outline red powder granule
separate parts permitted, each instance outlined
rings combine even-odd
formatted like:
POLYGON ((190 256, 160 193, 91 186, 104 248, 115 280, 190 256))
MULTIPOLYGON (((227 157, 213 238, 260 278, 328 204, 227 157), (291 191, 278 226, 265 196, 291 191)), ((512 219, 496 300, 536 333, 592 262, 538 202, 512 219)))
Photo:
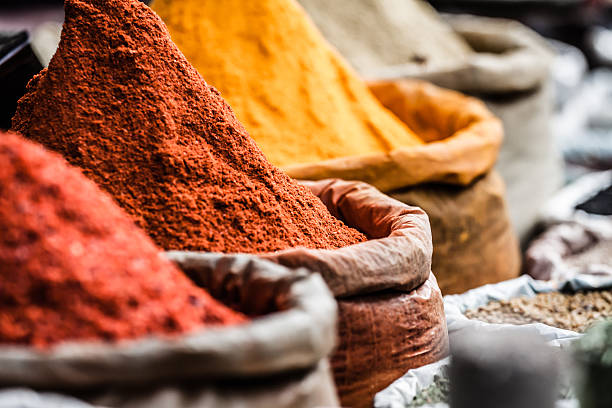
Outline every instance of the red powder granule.
POLYGON ((246 320, 241 314, 231 311, 193 283, 163 256, 146 234, 136 227, 107 194, 103 192, 77 169, 71 168, 61 157, 15 135, 0 134, 0 343, 46 346, 66 340, 89 340, 100 339, 112 341, 155 334, 170 335, 191 331, 207 325, 237 324, 246 320))
POLYGON ((158 16, 138 0, 65 0, 66 17, 60 45, 48 68, 31 81, 13 120, 14 129, 64 155, 70 163, 82 168, 85 174, 103 187, 162 248, 227 252, 268 252, 299 246, 314 248, 337 248, 365 240, 364 236, 333 217, 318 198, 269 163, 218 92, 207 84, 172 42, 166 28, 158 16))

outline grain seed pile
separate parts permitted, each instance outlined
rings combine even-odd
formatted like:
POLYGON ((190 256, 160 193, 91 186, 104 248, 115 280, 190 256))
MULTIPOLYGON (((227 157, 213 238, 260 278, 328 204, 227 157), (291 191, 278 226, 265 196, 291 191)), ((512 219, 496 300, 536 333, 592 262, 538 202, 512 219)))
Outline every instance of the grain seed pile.
POLYGON ((470 319, 476 319, 490 323, 517 324, 542 323, 555 327, 579 332, 583 332, 595 322, 612 316, 612 290, 581 292, 573 294, 567 294, 556 292, 538 294, 533 298, 521 297, 509 300, 495 301, 479 308, 466 311, 464 315, 470 319))

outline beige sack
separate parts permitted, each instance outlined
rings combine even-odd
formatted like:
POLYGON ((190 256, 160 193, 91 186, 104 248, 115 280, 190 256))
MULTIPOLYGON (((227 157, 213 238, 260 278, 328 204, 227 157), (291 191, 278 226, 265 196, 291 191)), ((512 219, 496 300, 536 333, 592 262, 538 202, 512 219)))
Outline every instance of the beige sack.
POLYGON ((13 347, 4 345, 0 347, 0 385, 51 389, 76 396, 92 403, 112 407, 159 408, 216 407, 296 407, 335 406, 337 400, 326 358, 333 348, 335 337, 336 305, 321 277, 306 270, 291 270, 252 256, 185 253, 177 252, 169 254, 197 283, 203 286, 215 297, 249 314, 263 316, 245 324, 231 327, 211 328, 173 339, 150 338, 113 344, 101 343, 64 343, 44 352, 26 347, 13 347))
POLYGON ((331 360, 342 406, 367 407, 372 405, 374 395, 410 369, 434 362, 446 356, 448 351, 448 339, 441 294, 431 270, 431 234, 427 215, 419 208, 409 206, 392 199, 365 183, 336 180, 325 180, 317 182, 304 182, 324 203, 332 214, 366 234, 370 241, 334 250, 317 250, 296 248, 263 256, 289 267, 303 267, 321 273, 337 298, 339 305, 339 345, 331 360))
MULTIPOLYGON (((527 91, 538 87, 549 78, 553 54, 543 38, 535 32, 518 22, 512 20, 461 15, 449 15, 446 20, 457 34, 463 38, 475 51, 462 67, 447 71, 423 72, 409 76, 427 80, 443 87, 471 93, 495 94, 527 91)), ((404 76, 401 71, 396 71, 391 77, 404 76)))

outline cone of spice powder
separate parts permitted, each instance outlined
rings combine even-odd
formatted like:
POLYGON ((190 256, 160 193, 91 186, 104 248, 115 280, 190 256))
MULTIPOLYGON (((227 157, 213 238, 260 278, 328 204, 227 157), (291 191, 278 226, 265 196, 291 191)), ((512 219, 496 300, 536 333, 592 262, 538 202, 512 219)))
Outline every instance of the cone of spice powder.
POLYGON ((85 174, 109 192, 143 229, 164 249, 196 250, 251 253, 273 251, 299 246, 314 248, 336 248, 366 240, 362 234, 346 226, 330 214, 318 198, 269 163, 216 90, 208 85, 172 42, 165 26, 156 14, 138 0, 66 0, 64 25, 60 45, 48 68, 30 82, 27 93, 20 101, 13 123, 14 129, 64 155, 69 162, 82 168, 85 174))
POLYGON ((31 345, 45 347, 66 340, 102 340, 113 341, 150 335, 172 335, 195 330, 207 325, 223 325, 244 322, 246 318, 214 300, 206 291, 197 287, 180 271, 164 257, 151 241, 108 196, 78 170, 70 167, 62 158, 14 134, 0 134, 0 274, 0 343, 31 345))
POLYGON ((400 147, 423 145, 423 141, 401 121, 381 105, 365 84, 337 52, 330 46, 295 0, 263 0, 255 1, 233 0, 153 0, 152 7, 167 24, 173 39, 189 60, 208 82, 219 89, 235 110, 238 117, 273 164, 285 168, 301 164, 310 164, 337 158, 390 152, 400 147))

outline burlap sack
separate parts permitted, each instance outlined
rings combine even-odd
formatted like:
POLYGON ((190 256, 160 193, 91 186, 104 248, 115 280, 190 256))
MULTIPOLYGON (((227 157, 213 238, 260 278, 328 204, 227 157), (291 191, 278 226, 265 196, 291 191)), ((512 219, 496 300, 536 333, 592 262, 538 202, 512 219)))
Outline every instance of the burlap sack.
POLYGON ((380 158, 382 164, 369 165, 368 159, 356 157, 343 159, 350 165, 329 166, 330 161, 313 166, 322 175, 327 173, 349 179, 358 178, 374 180, 381 186, 400 184, 398 188, 387 192, 402 202, 420 207, 430 216, 434 246, 433 270, 444 294, 456 293, 488 283, 509 279, 518 276, 520 265, 519 247, 509 219, 503 182, 497 175, 490 175, 481 180, 473 181, 482 176, 493 166, 502 137, 501 125, 478 100, 419 81, 411 80, 373 82, 371 89, 384 105, 430 142, 420 150, 407 150, 389 158, 380 158), (424 183, 418 176, 426 173, 440 176, 438 181, 447 181, 447 185, 424 183), (384 167, 394 157, 406 166, 403 170, 396 166, 384 167), (406 171, 404 178, 397 174, 406 171), (395 183, 402 179, 406 184, 395 183), (415 174, 417 178, 409 180, 415 174))
POLYGON ((502 123, 491 114, 483 104, 478 100, 419 81, 373 82, 370 88, 380 101, 428 142, 421 146, 401 148, 386 154, 382 153, 329 160, 318 163, 292 166, 284 169, 290 176, 299 179, 318 180, 330 177, 364 181, 386 192, 408 186, 429 182, 442 182, 466 185, 493 167, 503 138, 502 123))
POLYGON ((173 339, 150 338, 114 344, 96 343, 65 343, 43 352, 31 348, 0 346, 0 386, 51 390, 74 396, 94 404, 112 407, 178 407, 296 407, 335 406, 337 400, 326 358, 334 346, 337 307, 321 277, 306 270, 291 270, 252 256, 184 253, 170 253, 171 259, 176 260, 194 281, 208 289, 212 295, 249 314, 262 316, 246 324, 233 327, 212 328, 173 339))
MULTIPOLYGON (((446 20, 455 32, 466 41, 475 52, 460 67, 446 71, 424 71, 407 75, 429 81, 443 87, 473 94, 503 94, 526 91, 540 87, 549 77, 553 54, 543 38, 532 30, 518 22, 512 20, 464 15, 446 15, 446 20)), ((402 77, 406 75, 401 66, 393 72, 389 71, 383 77, 402 77)))
POLYGON ((410 187, 391 193, 392 197, 409 204, 421 207, 428 213, 432 227, 434 249, 432 267, 444 294, 457 294, 476 287, 517 277, 520 270, 520 253, 517 240, 512 230, 507 213, 504 184, 502 180, 495 171, 474 182, 469 188, 444 185, 426 185, 410 187))
POLYGON ((448 354, 448 338, 442 298, 434 275, 430 273, 430 278, 422 285, 410 292, 392 291, 343 299, 338 299, 340 317, 339 324, 339 346, 332 358, 332 363, 337 388, 343 406, 354 407, 371 407, 374 395, 403 375, 407 370, 436 362, 448 354))
POLYGON ((297 248, 266 255, 263 257, 290 267, 304 267, 322 274, 339 303, 339 345, 331 360, 342 405, 352 407, 370 407, 375 393, 384 388, 411 368, 428 364, 447 356, 448 340, 441 294, 431 270, 431 235, 427 216, 421 209, 404 204, 392 199, 365 183, 336 180, 326 180, 317 182, 304 182, 324 203, 332 214, 366 234, 370 241, 334 250, 317 250, 297 248))
POLYGON ((484 101, 489 109, 502 121, 505 135, 496 166, 507 186, 507 197, 510 217, 515 231, 523 242, 529 238, 531 230, 536 222, 539 208, 563 183, 562 159, 554 142, 551 127, 554 100, 549 80, 553 54, 544 40, 532 30, 516 21, 463 15, 447 15, 446 20, 459 36, 465 40, 475 51, 466 61, 453 69, 429 71, 425 70, 404 71, 399 67, 393 72, 380 72, 383 77, 401 77, 405 76, 427 80, 444 87, 461 91, 478 97, 484 101))

